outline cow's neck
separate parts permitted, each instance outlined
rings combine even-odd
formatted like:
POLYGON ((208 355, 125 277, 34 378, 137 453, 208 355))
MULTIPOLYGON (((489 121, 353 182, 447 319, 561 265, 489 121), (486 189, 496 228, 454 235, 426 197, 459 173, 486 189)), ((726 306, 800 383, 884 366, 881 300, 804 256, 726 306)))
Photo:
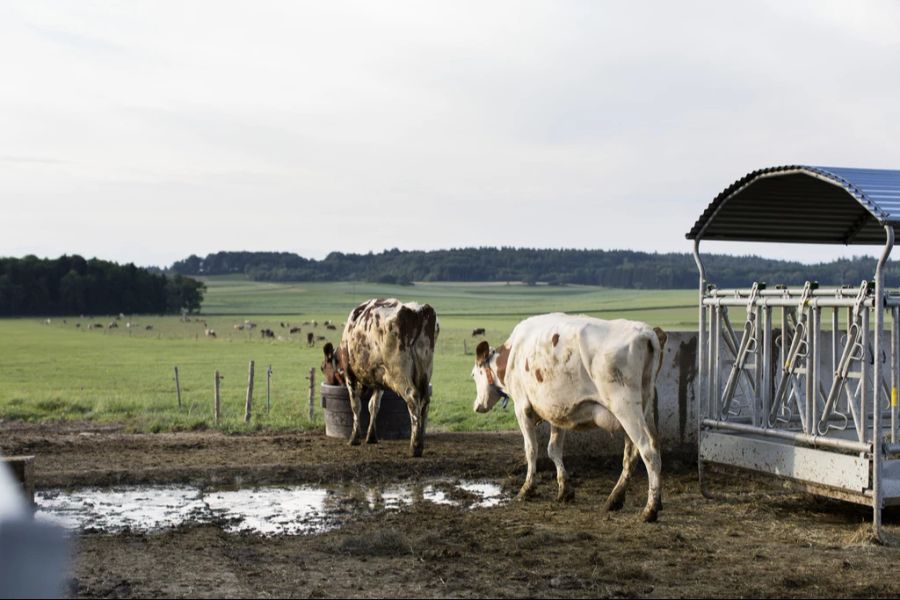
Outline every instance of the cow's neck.
POLYGON ((489 366, 496 376, 494 384, 506 393, 506 384, 505 386, 507 365, 510 351, 510 347, 507 343, 498 348, 493 354, 489 362, 489 366))

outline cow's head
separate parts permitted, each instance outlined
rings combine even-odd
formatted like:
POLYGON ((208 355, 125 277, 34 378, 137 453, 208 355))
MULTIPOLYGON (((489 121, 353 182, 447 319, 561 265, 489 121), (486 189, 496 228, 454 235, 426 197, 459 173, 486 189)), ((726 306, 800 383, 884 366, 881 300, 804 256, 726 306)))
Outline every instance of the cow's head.
POLYGON ((497 402, 506 395, 501 386, 500 376, 495 369, 495 357, 497 353, 491 349, 488 341, 483 341, 476 347, 476 358, 472 373, 476 386, 476 398, 474 404, 474 411, 481 413, 485 413, 491 410, 497 402))
POLYGON ((324 375, 324 382, 328 385, 343 385, 344 383, 341 371, 339 366, 337 356, 333 346, 330 342, 325 344, 323 349, 324 359, 321 365, 321 370, 324 375))

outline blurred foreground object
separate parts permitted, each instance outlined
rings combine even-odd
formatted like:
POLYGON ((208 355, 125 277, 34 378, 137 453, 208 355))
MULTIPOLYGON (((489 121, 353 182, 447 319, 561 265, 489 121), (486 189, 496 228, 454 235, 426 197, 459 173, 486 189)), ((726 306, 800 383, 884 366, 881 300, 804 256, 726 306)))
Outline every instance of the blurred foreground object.
POLYGON ((34 522, 33 515, 33 488, 30 475, 31 460, 15 461, 21 468, 22 485, 13 476, 5 460, 0 459, 0 598, 56 598, 64 596, 69 560, 69 541, 64 530, 56 525, 34 522), (24 487, 32 498, 26 498, 22 491, 24 487))

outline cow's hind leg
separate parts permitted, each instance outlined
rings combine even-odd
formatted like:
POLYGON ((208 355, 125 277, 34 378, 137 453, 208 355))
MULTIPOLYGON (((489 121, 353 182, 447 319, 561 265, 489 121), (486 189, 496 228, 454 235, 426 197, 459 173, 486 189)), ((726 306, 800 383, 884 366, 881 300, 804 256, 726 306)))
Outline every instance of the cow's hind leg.
POLYGON ((360 445, 360 435, 359 418, 361 402, 360 396, 362 391, 361 386, 347 383, 347 387, 350 399, 351 410, 353 415, 353 422, 351 434, 348 443, 351 445, 360 445))
POLYGON ((548 447, 548 455, 555 465, 557 470, 558 493, 556 501, 563 502, 571 501, 574 497, 574 489, 568 479, 568 476, 563 461, 563 449, 566 431, 551 424, 550 437, 548 447))
POLYGON ((623 507, 627 488, 631 478, 636 461, 639 455, 639 451, 628 436, 625 436, 625 445, 623 457, 623 468, 619 479, 609 496, 604 507, 606 511, 617 511, 623 507))
POLYGON ((369 422, 366 439, 366 443, 371 444, 379 443, 376 431, 376 422, 382 396, 384 390, 374 389, 369 402, 369 422))
POLYGON ((660 483, 661 465, 661 460, 657 442, 645 418, 640 399, 640 395, 623 390, 611 405, 612 411, 621 424, 627 435, 640 453, 648 473, 648 494, 647 503, 641 515, 643 520, 647 522, 657 521, 658 512, 661 508, 661 487, 660 483))
POLYGON ((534 478, 536 470, 537 452, 536 425, 528 410, 524 407, 525 402, 516 402, 515 407, 516 417, 524 438, 524 448, 527 465, 527 472, 525 481, 518 494, 517 499, 522 500, 532 496, 534 492, 534 478))
POLYGON ((404 396, 409 412, 411 423, 410 452, 410 456, 415 457, 421 457, 424 450, 424 441, 428 410, 430 399, 427 395, 422 395, 414 389, 410 388, 404 396))

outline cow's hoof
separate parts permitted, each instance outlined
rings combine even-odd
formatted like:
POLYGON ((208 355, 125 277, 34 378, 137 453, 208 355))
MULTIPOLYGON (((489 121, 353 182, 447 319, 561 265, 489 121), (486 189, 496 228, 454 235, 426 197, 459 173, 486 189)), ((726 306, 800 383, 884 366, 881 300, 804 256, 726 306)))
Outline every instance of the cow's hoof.
POLYGON ((609 512, 613 512, 618 511, 622 509, 624 505, 624 497, 620 497, 616 498, 608 498, 604 506, 604 511, 609 512))
POLYGON ((356 446, 360 445, 360 438, 357 436, 353 437, 351 437, 348 442, 348 445, 352 446, 356 446))
POLYGON ((535 493, 535 489, 534 486, 523 486, 520 490, 516 497, 516 500, 521 501, 525 501, 534 497, 535 493))
POLYGON ((658 508, 654 507, 647 507, 642 511, 641 516, 641 520, 648 523, 656 522, 658 518, 658 508))
POLYGON ((410 454, 409 452, 410 457, 414 458, 418 458, 422 457, 424 448, 420 446, 418 447, 414 447, 410 448, 410 454))
POLYGON ((367 436, 366 441, 367 444, 377 444, 379 441, 377 437, 378 436, 373 434, 367 436))
POLYGON ((564 484, 559 487, 557 498, 557 502, 565 503, 574 500, 575 494, 574 488, 569 484, 564 484))

